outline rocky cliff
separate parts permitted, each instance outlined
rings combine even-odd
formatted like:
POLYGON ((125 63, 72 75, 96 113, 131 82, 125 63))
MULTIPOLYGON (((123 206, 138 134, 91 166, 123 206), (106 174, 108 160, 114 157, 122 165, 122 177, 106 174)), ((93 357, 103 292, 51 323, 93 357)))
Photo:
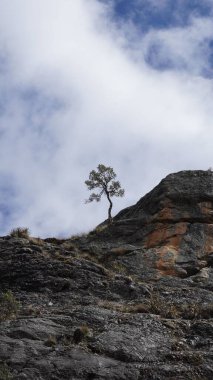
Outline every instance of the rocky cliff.
MULTIPOLYGON (((144 266, 147 258, 149 262, 147 265, 149 271, 151 267, 156 270, 156 276, 169 275, 184 277, 190 276, 199 272, 203 268, 208 268, 213 261, 213 172, 209 171, 184 171, 167 176, 160 184, 133 206, 122 211, 116 216, 114 225, 102 235, 118 240, 123 243, 135 244, 144 249, 144 253, 142 253, 144 266)), ((202 273, 207 273, 205 269, 202 273)))
POLYGON ((213 373, 213 240, 213 173, 209 171, 186 171, 170 175, 135 205, 120 212, 114 219, 113 225, 109 227, 102 225, 87 235, 64 240, 54 239, 19 238, 8 236, 0 238, 0 379, 29 380, 79 380, 88 379, 116 380, 177 379, 213 379, 213 373))

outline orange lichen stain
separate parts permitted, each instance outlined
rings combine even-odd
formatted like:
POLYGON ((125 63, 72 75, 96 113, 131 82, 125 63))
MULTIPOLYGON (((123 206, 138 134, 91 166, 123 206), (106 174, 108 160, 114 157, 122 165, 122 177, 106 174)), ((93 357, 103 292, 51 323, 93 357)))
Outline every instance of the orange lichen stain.
POLYGON ((153 221, 157 219, 159 222, 161 221, 168 220, 166 221, 173 220, 173 216, 172 209, 169 207, 165 207, 156 214, 153 215, 152 220, 153 221))
POLYGON ((207 255, 213 252, 213 224, 206 224, 205 227, 204 231, 205 233, 204 248, 203 246, 204 253, 208 254, 207 255))
POLYGON ((145 242, 145 246, 146 248, 150 248, 158 246, 164 244, 171 246, 177 249, 179 247, 184 234, 186 233, 188 224, 186 223, 177 223, 173 225, 156 224, 155 229, 155 230, 150 233, 147 238, 145 242))
POLYGON ((209 202, 202 202, 198 203, 198 205, 200 209, 202 214, 207 215, 212 215, 213 211, 213 206, 212 202, 208 201, 209 202))
POLYGON ((200 207, 200 212, 202 216, 202 219, 206 221, 207 223, 211 224, 213 221, 213 203, 211 202, 200 202, 199 204, 198 202, 199 209, 200 207))
POLYGON ((156 262, 156 268, 160 273, 162 275, 169 275, 174 276, 178 273, 177 272, 175 268, 175 262, 178 255, 178 253, 173 247, 165 246, 158 250, 158 259, 156 262))
POLYGON ((147 237, 145 243, 145 247, 148 248, 154 247, 159 245, 162 242, 166 240, 168 232, 168 226, 166 226, 162 224, 156 224, 155 229, 155 230, 150 233, 147 237))

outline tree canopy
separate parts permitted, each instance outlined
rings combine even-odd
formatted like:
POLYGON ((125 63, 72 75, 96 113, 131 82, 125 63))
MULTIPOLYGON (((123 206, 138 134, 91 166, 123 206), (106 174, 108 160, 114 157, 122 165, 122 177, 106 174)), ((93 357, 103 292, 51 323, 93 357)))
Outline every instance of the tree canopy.
POLYGON ((99 191, 95 193, 94 191, 86 202, 89 203, 95 200, 95 201, 100 202, 102 195, 106 196, 109 202, 108 217, 108 222, 111 223, 112 219, 111 212, 113 204, 111 199, 113 196, 120 197, 124 197, 124 189, 122 189, 119 181, 115 181, 116 176, 117 176, 112 167, 108 167, 102 164, 98 164, 97 170, 92 170, 89 175, 89 179, 85 181, 85 183, 89 190, 99 189, 99 191))

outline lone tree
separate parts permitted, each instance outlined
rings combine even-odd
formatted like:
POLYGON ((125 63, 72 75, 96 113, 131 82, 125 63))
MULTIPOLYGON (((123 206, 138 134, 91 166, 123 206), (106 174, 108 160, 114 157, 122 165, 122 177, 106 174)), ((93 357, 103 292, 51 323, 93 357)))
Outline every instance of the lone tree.
POLYGON ((85 183, 90 191, 97 188, 101 190, 97 193, 92 193, 86 203, 89 203, 95 200, 95 201, 99 202, 101 200, 101 196, 104 195, 106 196, 109 202, 108 217, 108 223, 111 224, 112 220, 111 212, 113 204, 111 199, 113 196, 120 197, 124 197, 124 189, 122 189, 119 181, 114 181, 116 175, 113 168, 104 166, 103 164, 98 164, 97 171, 93 170, 89 173, 89 180, 86 180, 85 183))

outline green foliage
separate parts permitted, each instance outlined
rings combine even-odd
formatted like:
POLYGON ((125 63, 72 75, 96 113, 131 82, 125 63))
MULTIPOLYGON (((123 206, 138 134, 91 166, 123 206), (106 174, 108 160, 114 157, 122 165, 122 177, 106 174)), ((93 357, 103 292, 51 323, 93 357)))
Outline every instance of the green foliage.
POLYGON ((97 168, 98 169, 97 171, 93 170, 90 172, 89 176, 89 180, 86 180, 85 183, 87 186, 89 190, 94 190, 92 189, 98 188, 101 190, 98 194, 92 193, 88 201, 90 202, 94 200, 99 201, 100 201, 102 194, 109 192, 110 197, 115 196, 120 197, 124 195, 124 189, 121 189, 121 186, 119 181, 113 181, 116 177, 116 175, 113 169, 114 168, 104 166, 103 164, 99 164, 97 168))
POLYGON ((101 199, 101 195, 106 195, 110 205, 108 212, 108 220, 111 221, 111 215, 112 203, 111 199, 113 196, 120 197, 124 197, 124 189, 122 189, 119 181, 115 181, 116 175, 113 169, 102 164, 98 164, 97 171, 92 170, 89 175, 89 179, 85 181, 85 183, 89 190, 99 189, 98 193, 92 193, 86 203, 89 203, 95 200, 95 201, 99 202, 101 199))
POLYGON ((107 229, 108 226, 106 224, 102 224, 102 225, 97 226, 94 230, 90 231, 89 235, 90 234, 94 235, 97 234, 98 234, 102 232, 107 229))
POLYGON ((9 291, 2 293, 0 296, 0 322, 5 320, 10 319, 16 316, 18 312, 19 308, 19 304, 11 291, 9 291))
POLYGON ((30 235, 29 230, 28 228, 17 227, 19 228, 13 229, 11 230, 10 235, 11 237, 24 238, 29 239, 30 235))
POLYGON ((85 337, 88 336, 90 331, 88 326, 87 325, 83 325, 79 327, 81 328, 80 329, 82 333, 85 337))
POLYGON ((56 337, 52 335, 49 335, 48 339, 45 341, 45 346, 51 347, 55 347, 57 343, 56 337))
POLYGON ((4 362, 0 362, 0 380, 11 380, 12 378, 12 376, 8 367, 6 363, 4 362))

